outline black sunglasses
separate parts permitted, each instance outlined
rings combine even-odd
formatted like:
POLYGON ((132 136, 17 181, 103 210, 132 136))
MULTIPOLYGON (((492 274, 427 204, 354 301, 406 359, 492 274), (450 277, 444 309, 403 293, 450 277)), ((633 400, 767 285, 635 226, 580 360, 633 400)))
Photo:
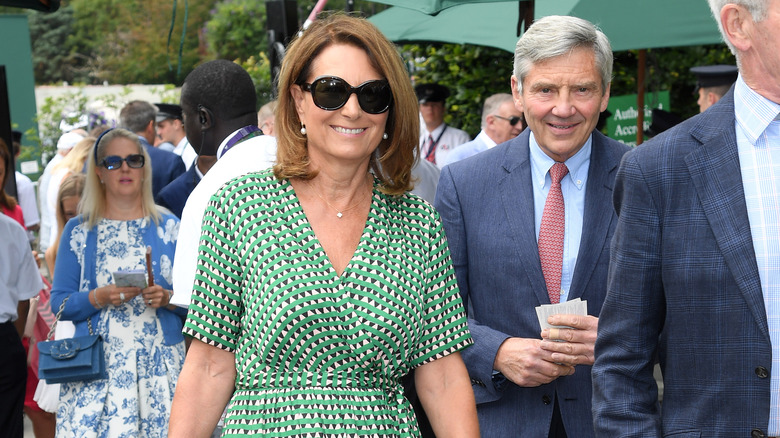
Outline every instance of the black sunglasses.
POLYGON ((510 125, 514 126, 515 125, 522 120, 522 118, 518 116, 513 116, 508 118, 506 117, 495 114, 492 115, 497 118, 508 121, 510 125))
POLYGON ((388 110, 392 101, 392 92, 387 80, 373 80, 365 82, 357 87, 353 87, 343 79, 333 76, 319 76, 311 83, 299 84, 304 91, 311 92, 314 104, 319 108, 330 111, 336 110, 344 106, 353 92, 357 95, 359 104, 363 111, 372 114, 379 114, 388 110))
POLYGON ((141 154, 132 154, 124 158, 114 155, 105 157, 100 164, 107 169, 110 170, 120 169, 123 162, 127 163, 128 167, 136 169, 141 168, 145 165, 145 157, 141 154))

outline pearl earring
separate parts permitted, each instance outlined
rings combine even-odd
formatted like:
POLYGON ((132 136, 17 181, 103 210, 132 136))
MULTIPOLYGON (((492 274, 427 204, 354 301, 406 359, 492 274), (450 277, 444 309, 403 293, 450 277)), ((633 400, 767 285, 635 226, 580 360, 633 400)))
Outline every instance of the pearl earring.
POLYGON ((382 138, 386 140, 389 137, 387 133, 385 133, 387 132, 383 133, 382 138))
POLYGON ((307 133, 307 129, 306 131, 305 125, 302 125, 301 129, 300 130, 301 134, 305 136, 307 133))

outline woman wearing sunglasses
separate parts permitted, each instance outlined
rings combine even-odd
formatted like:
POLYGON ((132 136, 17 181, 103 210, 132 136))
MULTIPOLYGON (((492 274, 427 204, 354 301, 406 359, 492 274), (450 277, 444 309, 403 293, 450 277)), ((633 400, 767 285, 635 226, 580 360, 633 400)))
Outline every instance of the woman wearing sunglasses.
POLYGON ((178 229, 178 218, 159 212, 153 201, 151 187, 152 179, 148 156, 135 134, 123 129, 113 129, 100 136, 88 161, 86 184, 79 207, 80 215, 68 221, 62 235, 56 260, 51 302, 53 312, 57 312, 64 301, 60 320, 73 320, 76 328, 75 336, 98 334, 102 336, 107 376, 103 378, 62 384, 57 419, 57 435, 73 437, 136 436, 165 437, 175 384, 183 363, 185 350, 181 329, 185 312, 169 305, 172 290, 170 278, 178 229), (146 272, 146 248, 150 246, 154 285, 143 287, 121 287, 114 282, 114 272, 134 270, 146 272))
POLYGON ((414 368, 419 396, 438 436, 473 437, 479 434, 471 384, 458 351, 472 344, 438 214, 430 205, 408 192, 418 138, 417 102, 404 66, 393 45, 371 24, 362 19, 339 15, 316 21, 289 46, 281 69, 276 123, 277 165, 271 169, 237 178, 215 193, 206 212, 194 294, 184 332, 194 338, 178 385, 171 420, 171 437, 207 437, 228 403, 223 436, 419 437, 418 425, 409 401, 404 397, 400 378, 414 368))

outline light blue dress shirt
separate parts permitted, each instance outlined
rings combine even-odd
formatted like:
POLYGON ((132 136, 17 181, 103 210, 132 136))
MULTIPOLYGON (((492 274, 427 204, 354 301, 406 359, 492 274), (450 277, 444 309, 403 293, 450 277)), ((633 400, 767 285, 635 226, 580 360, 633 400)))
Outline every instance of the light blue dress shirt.
MULTIPOLYGON (((561 287, 561 302, 567 301, 581 241, 585 204, 586 186, 592 146, 592 134, 582 148, 565 162, 569 172, 561 182, 561 188, 564 200, 565 216, 565 227, 562 272, 561 287)), ((551 179, 549 172, 555 161, 544 153, 536 141, 532 131, 529 140, 532 179, 534 198, 535 230, 538 241, 544 207, 551 184, 551 179)))
POLYGON ((734 96, 736 120, 735 124, 741 172, 750 227, 767 317, 772 348, 770 407, 769 436, 780 436, 780 119, 780 105, 770 101, 749 88, 740 75, 736 83, 734 96))

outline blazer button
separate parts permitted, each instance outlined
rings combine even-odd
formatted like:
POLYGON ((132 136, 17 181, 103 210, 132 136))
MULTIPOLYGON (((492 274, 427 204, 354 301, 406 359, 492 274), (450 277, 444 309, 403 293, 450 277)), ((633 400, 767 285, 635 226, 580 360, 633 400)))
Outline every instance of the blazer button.
POLYGON ((751 432, 751 438, 765 438, 768 436, 762 430, 758 429, 753 429, 751 432))
POLYGON ((545 405, 549 405, 550 404, 552 400, 551 400, 550 396, 546 395, 545 394, 542 398, 542 400, 545 405))
POLYGON ((763 379, 768 377, 769 375, 768 369, 762 366, 760 366, 755 369, 755 373, 759 378, 763 379))

